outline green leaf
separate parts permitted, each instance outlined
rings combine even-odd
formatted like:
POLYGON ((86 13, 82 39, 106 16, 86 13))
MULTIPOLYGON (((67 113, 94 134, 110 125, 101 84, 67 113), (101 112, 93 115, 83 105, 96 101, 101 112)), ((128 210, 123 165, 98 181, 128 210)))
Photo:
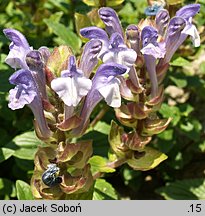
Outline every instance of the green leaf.
MULTIPOLYGON (((178 151, 178 153, 175 149, 174 155, 173 155, 169 158, 172 160, 169 160, 169 166, 175 169, 175 170, 179 170, 183 168, 185 164, 185 158, 182 152, 178 151)), ((179 144, 178 142, 177 144, 179 144)))
POLYGON ((128 160, 127 161, 128 165, 132 167, 135 170, 139 170, 144 171, 152 169, 159 165, 161 162, 167 159, 167 156, 161 152, 158 151, 150 147, 146 147, 142 150, 145 152, 145 155, 138 159, 136 159, 133 155, 133 158, 128 160))
POLYGON ((201 143, 199 143, 198 148, 200 152, 205 152, 205 140, 201 143))
POLYGON ((115 6, 120 5, 125 1, 123 0, 107 0, 106 2, 106 6, 111 7, 115 6))
POLYGON ((13 153, 13 157, 14 156, 21 159, 33 160, 34 158, 34 156, 37 150, 37 148, 40 144, 41 147, 43 144, 36 136, 34 132, 33 131, 29 131, 17 136, 9 143, 5 146, 12 149, 16 151, 13 153))
POLYGON ((186 66, 191 63, 187 60, 181 57, 179 57, 177 58, 170 63, 170 65, 175 66, 184 67, 182 66, 186 66))
POLYGON ((169 141, 173 139, 173 129, 168 129, 170 130, 165 130, 165 131, 159 134, 158 135, 159 138, 164 140, 169 141))
POLYGON ((184 132, 186 136, 195 141, 199 140, 201 135, 202 126, 200 122, 196 119, 191 119, 189 118, 187 122, 183 123, 181 121, 180 128, 183 132, 184 132))
POLYGON ((83 0, 83 2, 89 6, 95 6, 95 7, 99 6, 98 3, 98 1, 96 0, 83 0))
POLYGON ((199 75, 193 76, 194 75, 190 76, 187 76, 187 79, 189 88, 193 88, 197 89, 200 96, 203 95, 204 97, 204 91, 205 81, 198 76, 199 75))
MULTIPOLYGON (((0 128, 0 135, 1 133, 0 140, 0 145, 1 147, 5 146, 5 143, 9 143, 8 142, 10 139, 9 133, 6 129, 8 128, 0 128)), ((0 94, 0 105, 1 103, 1 92, 0 94)))
POLYGON ((138 18, 138 19, 142 19, 141 18, 144 13, 144 11, 147 6, 147 2, 143 0, 136 0, 138 1, 134 0, 128 0, 131 2, 136 6, 134 7, 138 9, 136 11, 135 9, 136 15, 138 18))
POLYGON ((110 131, 111 126, 104 122, 100 121, 94 126, 93 130, 96 131, 100 132, 100 133, 108 135, 110 131))
POLYGON ((199 0, 199 3, 204 4, 204 0, 199 0))
POLYGON ((157 149, 158 149, 162 152, 166 154, 167 153, 173 148, 175 143, 174 130, 172 129, 168 129, 163 132, 157 135, 158 139, 159 138, 156 143, 156 145, 157 149))
POLYGON ((136 191, 140 189, 142 185, 142 172, 140 171, 133 170, 132 168, 125 166, 124 165, 122 173, 124 181, 124 184, 133 190, 136 191))
POLYGON ((6 54, 2 53, 0 55, 0 61, 1 65, 0 63, 0 69, 3 70, 9 69, 9 67, 6 63, 5 65, 5 60, 7 56, 6 54))
POLYGON ((183 131, 188 132, 192 131, 194 129, 194 125, 189 122, 185 123, 187 124, 180 124, 180 127, 183 131))
POLYGON ((29 160, 33 160, 36 152, 37 152, 37 148, 20 148, 18 149, 14 152, 13 156, 18 158, 21 159, 29 160))
POLYGON ((89 19, 92 24, 93 25, 101 28, 104 27, 104 24, 100 18, 98 14, 98 8, 94 8, 88 13, 87 14, 87 15, 89 19))
POLYGON ((185 1, 183 0, 167 0, 168 5, 174 5, 181 4, 185 1))
POLYGON ((137 177, 140 176, 141 176, 141 172, 137 171, 134 170, 128 167, 125 167, 123 170, 123 176, 126 181, 128 181, 132 180, 137 177))
MULTIPOLYGON (((80 34, 80 29, 84 28, 85 27, 91 26, 91 22, 87 15, 82 14, 78 13, 75 13, 74 18, 75 16, 75 24, 77 33, 80 34)), ((86 41, 85 38, 82 37, 83 40, 86 41)))
POLYGON ((186 79, 184 78, 170 76, 169 77, 179 88, 183 88, 187 86, 188 83, 186 79))
POLYGON ((93 196, 93 188, 91 188, 88 192, 80 193, 67 194, 65 200, 92 200, 93 196))
POLYGON ((51 21, 53 20, 48 19, 44 19, 44 21, 51 30, 52 28, 53 33, 57 35, 58 37, 64 41, 66 45, 68 45, 72 48, 75 53, 79 52, 79 51, 81 47, 82 43, 79 37, 74 33, 67 27, 66 28, 63 24, 56 22, 51 21))
MULTIPOLYGON (((12 70, 10 70, 0 69, 0 78, 1 82, 0 89, 1 92, 8 92, 11 87, 11 85, 8 81, 9 78, 12 73, 12 70)), ((3 67, 3 66, 4 65, 0 66, 3 67)))
POLYGON ((105 158, 98 156, 94 156, 90 158, 89 162, 91 165, 91 171, 93 174, 97 172, 101 172, 108 173, 115 172, 115 169, 111 168, 107 166, 108 160, 105 158))
POLYGON ((175 182, 169 183, 164 187, 162 187, 156 190, 156 192, 168 200, 204 200, 205 198, 205 180, 203 179, 198 178, 198 179, 179 180, 175 182))
POLYGON ((83 140, 89 140, 89 139, 93 140, 93 155, 99 155, 103 157, 107 157, 107 154, 109 149, 108 136, 102 133, 95 131, 91 131, 89 132, 82 137, 83 140))
POLYGON ((181 114, 182 115, 186 117, 190 116, 188 115, 195 109, 189 104, 183 104, 179 106, 179 107, 181 114))
POLYGON ((118 14, 122 17, 125 22, 126 20, 126 23, 131 23, 136 22, 137 16, 138 15, 130 2, 126 3, 124 7, 120 10, 118 14))
POLYGON ((117 200, 118 198, 117 194, 115 190, 110 183, 107 182, 103 179, 97 179, 95 183, 93 196, 93 200, 117 200))
POLYGON ((34 131, 29 131, 15 137, 12 141, 13 142, 19 147, 24 148, 36 148, 38 146, 43 144, 44 143, 40 141, 36 136, 34 131))
POLYGON ((54 22, 60 22, 61 17, 63 16, 63 12, 61 11, 59 12, 57 12, 53 14, 49 17, 49 21, 50 20, 54 22))
POLYGON ((12 156, 15 151, 11 149, 7 148, 0 148, 0 163, 6 160, 12 156))
POLYGON ((0 195, 8 196, 13 197, 17 196, 16 195, 16 190, 12 182, 12 181, 9 180, 5 178, 0 178, 0 195))
POLYGON ((69 7, 70 0, 48 0, 50 1, 46 1, 47 4, 47 2, 53 4, 49 7, 53 7, 49 9, 52 10, 54 5, 56 11, 56 9, 59 11, 61 11, 65 14, 67 14, 69 9, 68 7, 69 7))
POLYGON ((160 115, 161 113, 163 117, 166 118, 172 117, 171 125, 172 124, 174 126, 180 121, 181 117, 179 108, 174 106, 170 106, 167 104, 163 103, 159 111, 160 115))
POLYGON ((200 74, 203 74, 204 76, 205 72, 205 62, 202 62, 199 66, 200 74))
POLYGON ((89 6, 99 7, 106 6, 112 7, 115 6, 122 4, 124 1, 125 0, 83 0, 83 2, 89 6))
POLYGON ((27 172, 28 171, 33 171, 34 167, 34 161, 32 160, 18 159, 20 158, 15 157, 15 162, 18 167, 22 170, 27 172))
POLYGON ((19 180, 16 181, 17 196, 18 200, 32 200, 34 199, 30 188, 30 185, 23 181, 19 180))

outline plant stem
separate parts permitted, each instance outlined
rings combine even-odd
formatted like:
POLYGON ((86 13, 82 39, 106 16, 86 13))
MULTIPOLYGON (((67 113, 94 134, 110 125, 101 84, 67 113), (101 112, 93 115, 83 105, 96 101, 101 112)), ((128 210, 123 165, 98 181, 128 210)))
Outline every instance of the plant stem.
POLYGON ((112 162, 107 163, 107 166, 111 168, 116 168, 120 166, 126 162, 127 160, 127 158, 121 158, 119 159, 118 159, 112 162))
POLYGON ((97 122, 101 120, 104 115, 105 115, 109 108, 108 106, 104 106, 102 110, 101 110, 90 124, 91 127, 94 127, 97 123, 97 122))

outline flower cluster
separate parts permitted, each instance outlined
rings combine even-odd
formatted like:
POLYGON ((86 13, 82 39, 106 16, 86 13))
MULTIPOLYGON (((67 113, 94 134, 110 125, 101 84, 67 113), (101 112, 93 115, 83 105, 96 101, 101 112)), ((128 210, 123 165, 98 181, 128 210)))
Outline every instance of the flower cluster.
POLYGON ((156 113, 160 108, 163 97, 163 89, 161 84, 168 68, 171 58, 182 43, 190 35, 195 47, 200 45, 199 35, 192 21, 193 17, 200 11, 200 4, 192 4, 182 8, 176 12, 176 16, 170 18, 168 11, 160 6, 154 20, 148 18, 141 21, 138 25, 130 24, 124 32, 117 14, 113 9, 106 7, 99 9, 99 16, 105 25, 105 30, 94 26, 81 29, 80 34, 91 41, 85 44, 81 57, 76 59, 69 47, 63 46, 54 49, 52 53, 45 46, 35 50, 30 47, 25 37, 15 29, 5 29, 4 33, 11 42, 10 51, 5 62, 15 69, 19 69, 9 78, 9 82, 16 87, 9 92, 9 106, 12 110, 23 108, 26 104, 31 109, 35 117, 35 130, 38 137, 46 143, 48 147, 41 147, 36 154, 34 174, 32 180, 32 188, 35 198, 45 198, 49 199, 68 198, 70 194, 87 192, 93 183, 93 178, 88 161, 92 154, 92 141, 72 141, 76 138, 84 134, 89 125, 89 119, 93 110, 102 99, 109 106, 115 108, 116 116, 121 124, 131 128, 130 133, 125 133, 122 127, 119 127, 116 123, 112 123, 109 139, 112 151, 116 158, 128 163, 133 169, 139 169, 135 163, 138 158, 150 153, 151 149, 144 147, 150 142, 152 135, 162 132, 168 125, 171 119, 159 119, 156 113))

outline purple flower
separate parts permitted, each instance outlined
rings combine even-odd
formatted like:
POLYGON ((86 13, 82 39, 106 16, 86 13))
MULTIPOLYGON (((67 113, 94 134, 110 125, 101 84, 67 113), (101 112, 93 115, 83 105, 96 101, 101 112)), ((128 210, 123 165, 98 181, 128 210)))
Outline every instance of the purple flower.
POLYGON ((80 32, 83 37, 90 39, 97 39, 101 41, 102 41, 102 47, 101 51, 97 57, 101 58, 104 63, 111 62, 112 62, 125 65, 129 68, 133 65, 137 57, 136 53, 133 49, 129 49, 125 44, 123 37, 123 31, 118 17, 116 13, 112 8, 104 7, 99 10, 99 15, 102 20, 105 24, 107 33, 103 30, 97 27, 89 27, 81 29, 80 32), (110 36, 110 40, 108 36, 108 34, 110 36))
POLYGON ((183 7, 176 12, 176 16, 179 16, 188 21, 191 17, 192 18, 199 12, 200 8, 200 4, 191 4, 187 5, 183 7))
POLYGON ((154 57, 155 59, 162 58, 164 57, 165 53, 166 52, 164 43, 159 43, 157 42, 158 36, 158 31, 154 28, 150 26, 147 26, 143 28, 141 35, 142 44, 142 48, 141 50, 142 54, 146 55, 150 55, 154 57))
POLYGON ((29 45, 25 37, 19 31, 12 29, 4 29, 3 31, 7 38, 11 40, 12 41, 9 47, 10 51, 5 61, 5 62, 13 68, 15 69, 17 68, 28 69, 28 67, 26 63, 26 56, 33 48, 29 46, 29 45))
MULTIPOLYGON (((44 71, 44 63, 40 51, 34 51, 29 45, 26 39, 19 31, 12 29, 4 29, 4 34, 12 41, 10 45, 10 51, 5 61, 13 68, 22 68, 14 73, 9 79, 10 83, 17 86, 9 91, 9 102, 8 106, 13 110, 22 108, 26 105, 28 105, 32 111, 37 121, 38 129, 43 137, 47 139, 51 136, 51 132, 48 127, 45 118, 43 111, 42 99, 47 99, 46 86, 45 76, 44 71)), ((41 52, 43 51, 41 48, 41 52)))
POLYGON ((124 66, 119 64, 113 63, 109 63, 105 64, 102 64, 98 69, 92 81, 93 83, 92 88, 87 95, 84 107, 84 112, 88 107, 92 108, 91 111, 94 107, 93 104, 97 104, 101 100, 104 98, 108 105, 114 107, 119 107, 121 104, 121 98, 119 88, 120 80, 116 77, 122 75, 126 72, 127 68, 127 67, 124 66))
POLYGON ((104 99, 109 106, 114 107, 120 107, 121 105, 121 98, 119 84, 120 86, 120 81, 117 77, 122 75, 126 72, 127 68, 128 67, 119 64, 113 63, 105 63, 107 64, 102 64, 98 69, 92 81, 92 87, 87 96, 81 112, 80 116, 82 120, 81 124, 78 128, 74 130, 74 133, 77 134, 81 133, 85 126, 88 120, 91 113, 97 104, 104 98, 104 99))
POLYGON ((111 36, 109 43, 109 48, 103 55, 102 59, 104 63, 112 62, 124 65, 128 67, 129 68, 131 68, 136 60, 137 56, 137 53, 132 49, 127 48, 127 47, 124 43, 124 41, 122 37, 119 33, 113 33, 111 36))
POLYGON ((38 50, 40 53, 42 57, 44 64, 46 64, 50 55, 51 55, 49 48, 48 48, 44 46, 40 47, 38 50))
POLYGON ((99 54, 99 58, 101 58, 104 63, 111 62, 113 62, 125 65, 129 68, 133 65, 137 57, 137 56, 136 52, 132 49, 127 48, 121 35, 117 32, 112 34, 110 40, 109 40, 105 31, 99 28, 95 27, 89 27, 87 28, 81 29, 81 35, 87 38, 92 39, 96 39, 96 38, 102 41, 102 48, 99 54))
POLYGON ((9 105, 8 105, 12 110, 24 108, 23 107, 26 105, 31 103, 37 95, 37 92, 35 86, 36 86, 32 76, 29 70, 27 70, 21 69, 16 72, 9 78, 9 82, 14 85, 16 85, 16 87, 15 88, 10 90, 9 93, 9 105))
POLYGON ((186 6, 185 6, 181 8, 181 9, 176 12, 176 16, 183 18, 186 22, 186 25, 182 32, 182 34, 190 35, 193 43, 195 47, 201 46, 200 45, 200 38, 197 30, 195 26, 195 25, 192 24, 192 18, 199 12, 200 8, 200 4, 191 4, 186 6))
POLYGON ((156 23, 156 27, 158 31, 158 33, 162 36, 164 36, 164 34, 169 23, 170 18, 169 13, 166 9, 163 9, 159 11, 156 15, 155 21, 156 23))
POLYGON ((98 62, 98 56, 102 48, 102 43, 101 41, 96 39, 97 40, 92 40, 87 43, 86 44, 83 51, 80 61, 79 69, 83 71, 85 77, 89 78, 90 76, 90 75, 97 64, 98 62))
POLYGON ((200 5, 198 4, 191 4, 186 6, 185 6, 176 12, 176 16, 171 19, 168 26, 165 38, 166 48, 166 55, 164 59, 160 61, 160 65, 163 65, 169 62, 176 51, 183 42, 184 42, 188 35, 190 35, 192 39, 194 46, 197 47, 200 45, 200 38, 196 28, 192 23, 192 18, 198 13, 200 9, 200 5))
POLYGON ((166 48, 166 53, 165 58, 160 61, 160 64, 163 65, 169 62, 176 51, 179 47, 184 41, 188 35, 182 34, 182 32, 186 24, 185 20, 183 18, 179 17, 173 17, 170 21, 167 31, 165 40, 166 48))
POLYGON ((97 27, 89 27, 81 29, 80 32, 82 36, 91 40, 99 39, 102 43, 102 48, 98 55, 98 59, 99 57, 103 62, 104 63, 109 63, 111 62, 121 64, 127 66, 127 72, 129 72, 129 75, 132 76, 132 82, 133 80, 135 86, 140 87, 139 80, 138 76, 137 78, 137 73, 132 69, 137 57, 137 53, 134 50, 127 47, 124 40, 124 34, 118 17, 116 13, 112 8, 104 7, 100 9, 99 10, 99 15, 102 20, 105 24, 107 33, 103 30, 97 27), (110 38, 108 36, 109 34, 110 38))
POLYGON ((10 51, 5 61, 8 64, 13 68, 19 68, 23 69, 28 70, 31 72, 33 78, 34 78, 39 91, 43 99, 47 100, 46 85, 46 80, 44 70, 44 65, 46 62, 50 53, 47 47, 41 47, 38 52, 31 47, 30 47, 25 37, 18 31, 14 29, 4 29, 3 31, 7 38, 11 40, 12 41, 10 45, 10 51))
POLYGON ((101 19, 104 23, 106 26, 106 31, 109 35, 110 36, 114 33, 118 32, 123 38, 123 31, 122 27, 120 23, 120 21, 117 14, 116 13, 112 8, 106 7, 100 8, 98 12, 101 19))
POLYGON ((166 44, 162 43, 158 43, 157 41, 158 37, 158 33, 156 29, 150 26, 145 26, 147 27, 144 27, 141 34, 141 38, 143 47, 141 50, 141 51, 144 56, 146 67, 150 78, 151 84, 151 97, 156 97, 158 93, 158 84, 156 72, 156 60, 164 57, 166 51, 164 45, 166 44))
POLYGON ((27 105, 30 107, 34 114, 39 128, 41 133, 44 138, 48 138, 51 134, 44 117, 43 108, 40 94, 39 93, 38 88, 34 79, 30 71, 29 70, 21 69, 16 72, 9 78, 9 82, 14 85, 16 85, 16 87, 15 88, 10 90, 9 93, 9 105, 7 106, 13 110, 20 109, 27 105))
POLYGON ((26 56, 26 63, 31 73, 34 80, 35 80, 37 87, 38 85, 38 90, 42 98, 43 99, 48 100, 46 89, 46 79, 44 69, 44 61, 46 61, 45 53, 46 48, 40 48, 39 51, 34 50, 29 52, 26 56), (42 55, 43 53, 43 57, 42 55))
POLYGON ((102 45, 101 51, 99 52, 98 57, 101 58, 104 53, 109 49, 109 39, 107 33, 103 30, 97 27, 91 26, 93 27, 87 27, 80 30, 80 34, 84 37, 89 39, 92 40, 96 39, 101 41, 102 45))
POLYGON ((92 85, 92 81, 84 76, 83 72, 80 70, 76 68, 75 57, 71 56, 69 59, 68 69, 61 72, 61 77, 55 78, 57 79, 52 80, 51 84, 51 88, 54 90, 67 106, 74 106, 74 107, 78 105, 83 96, 87 95, 88 91, 90 90, 92 85))

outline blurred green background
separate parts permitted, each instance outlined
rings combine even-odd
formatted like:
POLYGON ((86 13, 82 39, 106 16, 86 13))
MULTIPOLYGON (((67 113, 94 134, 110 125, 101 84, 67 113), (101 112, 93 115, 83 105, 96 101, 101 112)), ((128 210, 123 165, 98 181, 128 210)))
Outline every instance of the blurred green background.
MULTIPOLYGON (((205 4, 204 0, 194 1, 169 0, 170 9, 173 13, 184 4, 199 2, 201 6, 200 13, 193 19, 201 35, 201 45, 198 49, 193 47, 189 38, 180 48, 174 57, 164 83, 165 89, 165 100, 160 111, 160 115, 166 118, 172 116, 173 120, 166 131, 153 138, 151 145, 168 155, 168 159, 153 170, 142 172, 133 170, 126 165, 118 168, 116 173, 105 174, 106 186, 111 193, 107 197, 101 194, 96 195, 96 199, 137 199, 205 199, 205 78, 205 4)), ((2 33, 3 28, 14 28, 22 32, 32 46, 36 49, 43 45, 52 48, 61 44, 69 44, 76 55, 81 53, 82 46, 85 41, 78 34, 80 28, 91 25, 102 25, 97 16, 97 8, 106 1, 78 0, 18 0, 0 0, 0 117, 0 199, 33 199, 29 186, 30 179, 34 168, 33 159, 38 145, 42 144, 35 137, 32 124, 33 116, 30 110, 26 107, 22 110, 12 111, 8 108, 8 91, 12 88, 7 79, 14 71, 3 62, 9 51, 9 42, 2 33)), ((117 11, 124 27, 132 23, 137 24, 141 18, 145 18, 144 11, 147 5, 147 0, 113 0, 106 3, 111 6, 117 11)), ((111 119, 115 119, 113 110, 109 109, 106 115, 94 130, 86 134, 86 138, 92 138, 94 142, 94 154, 106 156, 108 147, 107 136, 109 131, 111 119)), ((104 104, 102 103, 94 110, 93 117, 97 114, 104 104)), ((102 189, 99 183, 99 190, 102 189)))

